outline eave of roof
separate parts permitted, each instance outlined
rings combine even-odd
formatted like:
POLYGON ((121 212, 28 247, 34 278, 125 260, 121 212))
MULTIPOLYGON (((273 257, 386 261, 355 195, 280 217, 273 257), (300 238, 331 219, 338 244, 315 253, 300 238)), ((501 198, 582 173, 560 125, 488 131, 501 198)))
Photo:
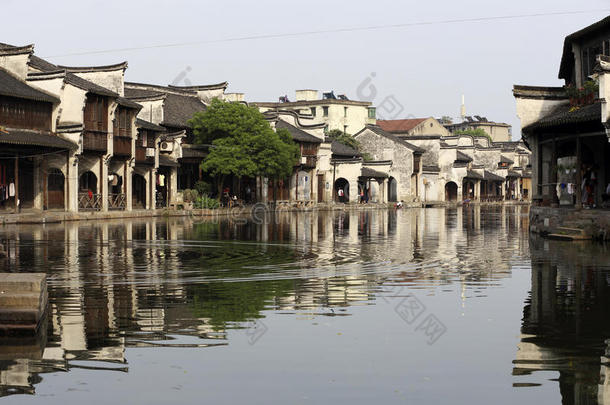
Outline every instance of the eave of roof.
POLYGON ((484 174, 483 176, 485 180, 492 181, 503 181, 506 179, 503 177, 493 173, 486 170, 484 170, 484 174))
POLYGON ((63 69, 71 73, 80 73, 99 72, 103 72, 121 70, 126 70, 129 62, 125 61, 120 63, 109 65, 91 66, 81 67, 67 66, 57 65, 58 68, 63 69))
POLYGON ((341 156, 360 157, 361 153, 355 149, 343 144, 338 142, 332 139, 331 144, 331 150, 332 154, 337 156, 341 156))
POLYGON ((60 103, 59 99, 51 95, 29 86, 26 82, 22 81, 3 69, 0 69, 0 95, 37 101, 56 103, 60 103))
POLYGON ((476 172, 471 170, 467 170, 467 174, 465 177, 465 178, 479 180, 483 180, 484 178, 484 177, 476 172))
POLYGON ((602 29, 606 29, 610 27, 610 16, 609 16, 565 37, 563 51, 558 78, 567 80, 571 79, 572 70, 574 58, 571 45, 572 41, 581 39, 589 35, 593 35, 598 31, 602 29))
POLYGON ((601 102, 596 102, 596 103, 588 105, 575 109, 568 105, 562 105, 557 107, 554 111, 542 118, 530 124, 523 128, 523 132, 530 132, 537 129, 556 127, 564 125, 575 124, 579 124, 589 122, 597 122, 601 125, 601 102))
POLYGON ((390 176, 386 173, 382 172, 366 167, 362 167, 361 170, 361 177, 376 178, 387 178, 390 176))
POLYGON ((78 145, 74 143, 49 132, 44 132, 20 129, 4 128, 4 132, 0 132, 0 144, 28 145, 61 149, 74 150, 78 148, 78 145))
POLYGON ((117 103, 122 106, 128 108, 139 110, 140 110, 144 107, 142 105, 123 97, 118 97, 117 99, 117 103))
POLYGON ((275 125, 276 129, 279 128, 283 128, 288 130, 294 140, 299 142, 318 143, 322 143, 323 140, 308 133, 283 120, 279 119, 278 120, 275 125))
POLYGON ((165 132, 166 130, 165 128, 159 125, 157 125, 151 122, 138 118, 136 120, 136 127, 141 128, 152 131, 159 132, 165 132))
POLYGON ((468 162, 472 162, 473 160, 471 157, 464 153, 460 151, 457 151, 456 154, 456 160, 459 161, 468 162))
POLYGON ((250 104, 260 107, 270 107, 274 108, 283 107, 297 107, 301 106, 303 107, 315 105, 315 106, 322 105, 329 105, 334 104, 359 106, 368 107, 372 105, 372 102, 362 101, 349 100, 333 99, 320 99, 322 100, 299 101, 282 103, 280 102, 251 102, 250 104))
POLYGON ((223 89, 223 90, 227 88, 228 87, 228 83, 229 82, 225 81, 223 82, 214 84, 204 85, 182 86, 169 85, 168 88, 181 90, 192 91, 218 90, 223 89))

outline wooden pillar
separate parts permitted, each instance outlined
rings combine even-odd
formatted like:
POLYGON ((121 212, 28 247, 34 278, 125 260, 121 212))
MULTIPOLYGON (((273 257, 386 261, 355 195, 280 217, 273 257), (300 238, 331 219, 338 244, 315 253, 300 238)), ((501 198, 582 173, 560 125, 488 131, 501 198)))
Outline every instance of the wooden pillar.
POLYGON ((550 175, 549 177, 550 181, 551 203, 559 205, 559 201, 556 189, 558 180, 557 167, 557 142, 555 137, 552 143, 552 149, 550 171, 550 175))
POLYGON ((15 213, 17 213, 19 209, 19 166, 18 168, 19 160, 17 154, 15 157, 14 175, 15 179, 14 178, 15 197, 14 195, 15 203, 15 213))
POLYGON ((69 211, 71 207, 70 202, 70 188, 69 183, 70 183, 69 179, 70 169, 70 151, 66 151, 66 168, 64 178, 64 211, 69 211))
POLYGON ((581 138, 577 134, 576 139, 576 185, 575 183, 576 191, 576 195, 575 208, 582 208, 582 176, 581 167, 582 163, 581 152, 581 138))

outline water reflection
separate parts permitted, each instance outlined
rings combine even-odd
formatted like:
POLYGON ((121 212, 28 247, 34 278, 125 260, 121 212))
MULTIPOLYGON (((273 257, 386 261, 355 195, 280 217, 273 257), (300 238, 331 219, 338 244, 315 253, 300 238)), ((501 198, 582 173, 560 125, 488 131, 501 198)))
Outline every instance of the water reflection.
MULTIPOLYGON (((608 246, 588 243, 571 243, 550 241, 536 238, 532 240, 532 269, 530 298, 525 306, 521 340, 514 365, 513 374, 518 376, 531 374, 535 371, 555 371, 559 374, 557 379, 564 404, 610 404, 610 361, 610 326, 608 315, 610 311, 610 253, 608 246)), ((535 374, 524 379, 526 385, 542 383, 535 374)))
MULTIPOLYGON (((10 253, 4 264, 5 271, 24 272, 34 269, 48 273, 51 304, 46 335, 24 345, 4 339, 0 344, 0 395, 34 392, 46 373, 76 369, 105 370, 116 373, 130 373, 130 348, 145 348, 145 356, 154 356, 157 347, 194 350, 231 345, 232 332, 251 327, 254 320, 274 316, 352 316, 355 306, 374 305, 401 285, 414 289, 458 289, 461 301, 484 298, 511 277, 513 270, 530 268, 530 247, 533 255, 531 302, 526 303, 523 333, 513 373, 518 376, 536 369, 562 370, 561 393, 569 391, 592 391, 603 367, 600 362, 608 330, 601 320, 608 303, 608 277, 597 265, 604 252, 591 253, 588 248, 581 254, 541 242, 529 243, 526 207, 467 207, 463 209, 442 209, 278 214, 267 218, 262 226, 248 219, 209 221, 193 218, 71 223, 1 229, 0 234, 10 253), (581 259, 581 270, 565 264, 575 254, 581 259), (572 362, 565 361, 565 347, 573 351, 572 362), (550 252, 557 254, 555 266, 546 260, 550 252), (558 358, 560 363, 541 361, 547 357, 558 358), (584 336, 578 351, 572 343, 584 336)), ((528 385, 520 379, 515 385, 528 385)))

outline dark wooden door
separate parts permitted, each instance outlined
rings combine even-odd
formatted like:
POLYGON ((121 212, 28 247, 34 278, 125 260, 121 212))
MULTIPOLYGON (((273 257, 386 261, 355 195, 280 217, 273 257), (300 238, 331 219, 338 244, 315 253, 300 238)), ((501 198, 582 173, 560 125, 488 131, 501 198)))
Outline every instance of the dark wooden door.
POLYGON ((64 209, 64 185, 65 181, 63 173, 57 169, 51 169, 48 174, 47 193, 47 209, 64 209))
POLYGON ((325 183, 324 174, 318 174, 318 186, 317 190, 318 196, 317 202, 322 202, 324 201, 324 197, 325 183))

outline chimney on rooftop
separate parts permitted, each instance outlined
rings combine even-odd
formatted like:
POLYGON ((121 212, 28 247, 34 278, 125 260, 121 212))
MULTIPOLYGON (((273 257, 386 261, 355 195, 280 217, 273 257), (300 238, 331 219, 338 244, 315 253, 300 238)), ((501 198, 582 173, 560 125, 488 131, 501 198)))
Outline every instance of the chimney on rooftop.
POLYGON ((318 96, 318 91, 316 90, 307 89, 303 90, 296 90, 296 101, 312 101, 317 100, 318 96))

